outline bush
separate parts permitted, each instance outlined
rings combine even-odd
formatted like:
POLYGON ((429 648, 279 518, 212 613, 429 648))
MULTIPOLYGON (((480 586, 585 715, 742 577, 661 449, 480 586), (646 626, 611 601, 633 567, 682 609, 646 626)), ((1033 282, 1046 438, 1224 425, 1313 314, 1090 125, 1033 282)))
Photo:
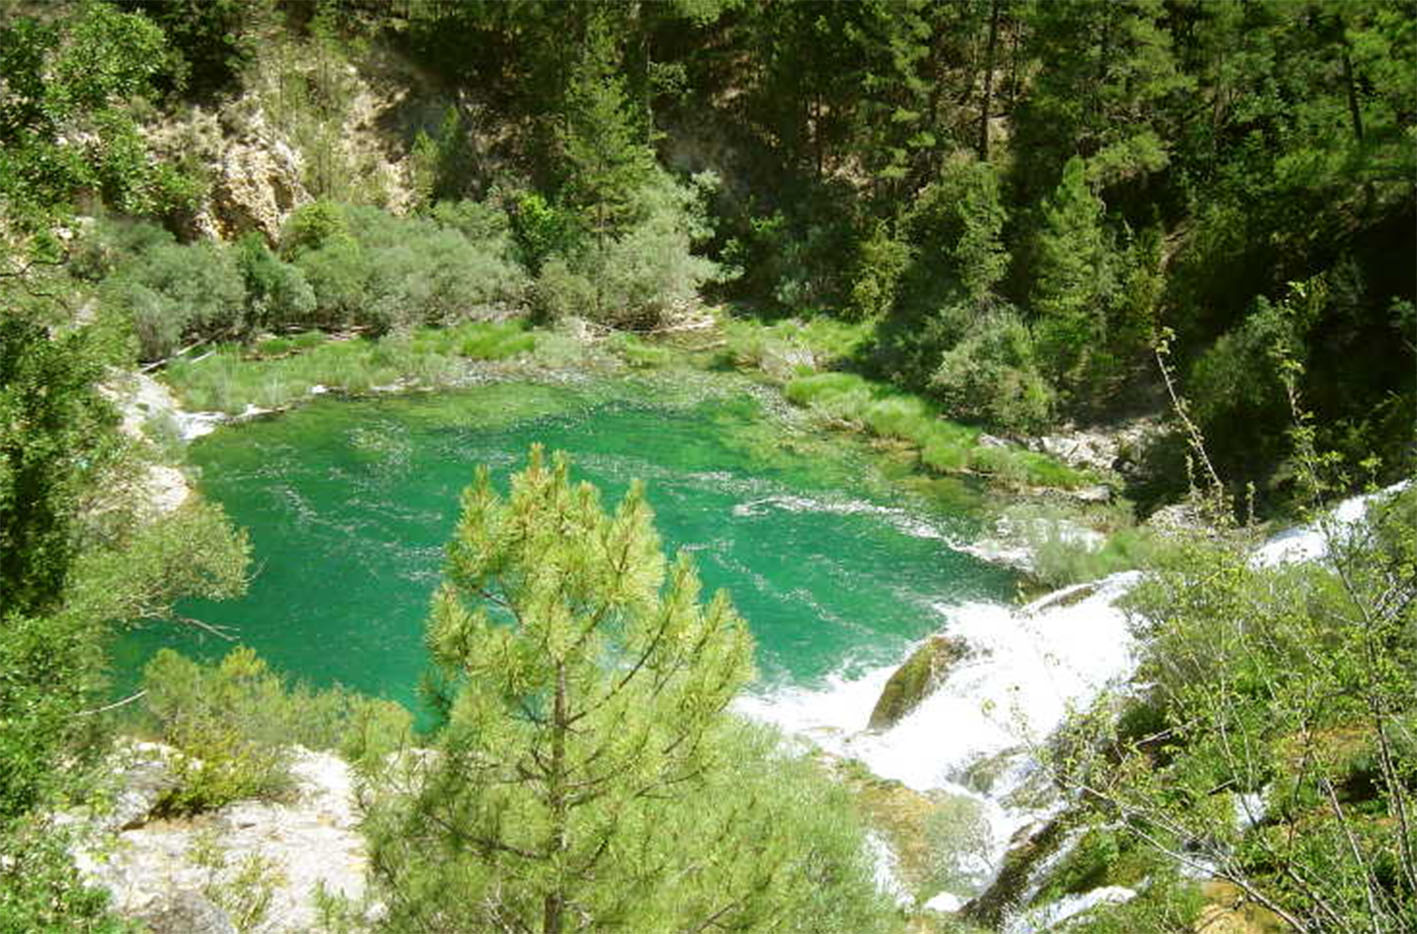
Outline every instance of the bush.
POLYGON ((298 207, 287 220, 281 232, 280 244, 282 255, 288 259, 293 259, 307 251, 316 250, 340 241, 352 240, 344 211, 339 205, 327 200, 318 200, 298 207))
POLYGON ((255 327, 270 328, 302 324, 309 321, 317 305, 314 291, 299 267, 281 261, 270 251, 261 235, 251 232, 237 242, 237 264, 244 278, 248 321, 255 327))
POLYGON ((411 717, 395 703, 363 697, 338 687, 318 692, 301 685, 291 687, 248 647, 237 647, 216 666, 203 666, 165 648, 144 669, 145 704, 164 741, 178 749, 174 764, 179 784, 166 794, 158 808, 173 813, 193 813, 213 809, 240 798, 277 796, 290 786, 289 766, 292 743, 315 749, 338 749, 349 755, 381 756, 399 746, 411 726, 411 717))
POLYGON ((576 314, 611 326, 644 329, 656 327, 673 311, 695 303, 701 286, 720 277, 718 264, 692 253, 692 247, 711 233, 705 201, 717 184, 716 176, 696 176, 691 185, 681 185, 661 171, 634 194, 632 216, 639 219, 621 234, 594 242, 564 243, 559 253, 536 256, 541 266, 535 293, 535 307, 539 316, 550 319, 576 314))
POLYGON ((1040 430, 1050 422, 1056 394, 1036 366, 1032 337, 1027 327, 1013 311, 1005 310, 987 314, 956 344, 944 353, 931 380, 931 387, 948 412, 957 417, 982 422, 1008 431, 1028 433, 1040 430))
POLYGON ((532 309, 538 320, 553 321, 572 316, 589 316, 596 305, 596 286, 588 277, 573 270, 566 260, 555 256, 543 265, 532 290, 532 309))
POLYGON ((236 337, 244 328, 246 291, 243 276, 231 252, 216 244, 204 241, 184 246, 171 243, 157 245, 123 263, 105 285, 106 300, 131 314, 142 360, 158 359, 173 353, 181 341, 198 336, 211 336, 225 332, 236 337))
POLYGON ((445 324, 522 304, 527 290, 526 275, 511 258, 512 244, 504 224, 497 223, 495 210, 467 202, 436 208, 431 218, 399 218, 375 208, 328 205, 289 225, 283 239, 295 243, 294 260, 314 288, 321 324, 328 327, 361 326, 378 333, 425 324, 445 324), (327 216, 330 211, 338 212, 337 222, 327 216), (482 238, 475 243, 465 230, 482 238))

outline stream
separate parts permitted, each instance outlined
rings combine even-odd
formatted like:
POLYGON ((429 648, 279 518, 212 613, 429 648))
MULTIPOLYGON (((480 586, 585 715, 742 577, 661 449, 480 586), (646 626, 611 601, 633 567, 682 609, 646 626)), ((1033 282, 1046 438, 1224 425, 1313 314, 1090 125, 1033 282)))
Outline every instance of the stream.
MULTIPOLYGON (((284 414, 226 427, 194 443, 188 452, 205 493, 251 534, 255 572, 247 597, 226 603, 188 602, 178 611, 235 630, 275 667, 316 686, 338 683, 419 709, 417 684, 426 664, 422 627, 464 488, 484 463, 502 488, 534 442, 571 454, 574 477, 595 483, 609 509, 635 479, 643 479, 666 550, 692 553, 708 593, 726 588, 756 637, 757 677, 735 708, 954 810, 954 836, 937 842, 936 868, 924 887, 902 885, 891 849, 875 839, 879 882, 905 903, 952 911, 989 885, 1015 836, 1060 807, 1035 753, 1071 711, 1081 709, 1133 669, 1133 644, 1123 613, 1113 605, 1139 578, 1129 571, 1015 606, 1016 575, 965 553, 992 525, 981 493, 958 481, 927 480, 906 459, 847 435, 823 433, 768 389, 724 375, 672 374, 655 379, 560 384, 496 383, 436 394, 321 400, 284 414), (969 650, 924 702, 888 730, 868 730, 871 711, 890 675, 925 637, 942 632, 967 642, 969 650)), ((162 645, 212 661, 231 646, 196 631, 156 627, 128 634, 114 652, 119 686, 134 684, 145 661, 162 645)), ((1312 558, 1321 550, 1317 533, 1302 528, 1280 536, 1255 555, 1263 563, 1312 558)), ((1035 921, 1021 916, 1009 931, 1036 931, 1093 903, 1077 898, 1035 921)), ((1345 523, 1362 515, 1362 500, 1353 500, 1334 515, 1345 523)), ((1126 898, 1132 892, 1106 890, 1093 899, 1126 898)))

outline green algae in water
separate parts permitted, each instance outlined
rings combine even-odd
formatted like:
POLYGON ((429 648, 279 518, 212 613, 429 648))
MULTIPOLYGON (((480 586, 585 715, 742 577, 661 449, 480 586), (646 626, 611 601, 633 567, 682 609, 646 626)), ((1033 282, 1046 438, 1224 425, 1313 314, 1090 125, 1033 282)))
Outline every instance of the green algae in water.
MULTIPOLYGON (((535 442, 571 453, 575 475, 599 486, 609 507, 637 477, 644 480, 667 550, 687 549, 697 562, 707 593, 725 587, 754 630, 762 685, 815 684, 831 672, 877 666, 900 659, 908 644, 939 627, 938 604, 1011 596, 1013 576, 951 549, 946 541, 972 538, 978 518, 899 487, 897 470, 859 446, 804 430, 790 418, 765 412, 760 398, 745 385, 648 380, 616 385, 492 384, 458 392, 355 400, 323 400, 278 417, 225 428, 190 448, 204 491, 252 534, 255 575, 247 598, 227 603, 193 603, 180 608, 187 615, 231 627, 274 666, 322 686, 333 682, 416 705, 416 683, 425 666, 422 626, 463 490, 478 465, 487 464, 502 487, 535 442)), ((168 643, 201 658, 219 658, 230 646, 188 631, 156 626, 125 638, 116 652, 120 680, 130 682, 157 647, 168 643)))

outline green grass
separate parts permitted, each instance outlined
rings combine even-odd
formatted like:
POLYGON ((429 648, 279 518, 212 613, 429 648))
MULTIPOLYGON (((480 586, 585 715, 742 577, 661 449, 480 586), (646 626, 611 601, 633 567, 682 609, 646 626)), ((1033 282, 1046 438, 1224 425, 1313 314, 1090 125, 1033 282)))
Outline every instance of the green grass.
POLYGON ((647 342, 637 335, 627 333, 617 336, 614 348, 622 357, 629 366, 639 369, 660 369, 673 365, 680 355, 672 348, 647 342))
POLYGON ((784 390, 788 400, 835 420, 857 424, 878 437, 902 440, 918 448, 923 466, 938 473, 978 473, 1013 487, 1036 486, 1074 488, 1087 484, 1091 477, 1043 455, 1011 448, 980 446, 980 430, 941 418, 938 409, 925 399, 897 391, 852 373, 830 372, 797 376, 789 381, 784 390))
POLYGON ((423 328, 415 332, 410 340, 416 352, 430 352, 446 356, 457 356, 480 360, 500 360, 535 351, 538 336, 530 332, 525 321, 519 319, 502 322, 469 322, 449 328, 423 328))
POLYGON ((874 326, 868 322, 847 322, 825 317, 816 317, 801 321, 784 321, 769 325, 750 319, 730 319, 723 324, 724 347, 719 351, 719 362, 738 367, 762 367, 766 361, 793 359, 808 351, 816 367, 830 366, 852 358, 870 339, 874 326))
POLYGON ((470 322, 447 329, 422 328, 408 335, 392 335, 379 339, 334 339, 318 332, 262 340, 249 349, 235 344, 219 346, 208 356, 190 361, 176 361, 167 368, 165 377, 189 409, 239 414, 249 405, 265 408, 284 407, 308 396, 314 386, 356 393, 402 382, 436 385, 447 383, 463 371, 463 360, 503 360, 536 350, 537 338, 522 321, 502 322, 470 322))

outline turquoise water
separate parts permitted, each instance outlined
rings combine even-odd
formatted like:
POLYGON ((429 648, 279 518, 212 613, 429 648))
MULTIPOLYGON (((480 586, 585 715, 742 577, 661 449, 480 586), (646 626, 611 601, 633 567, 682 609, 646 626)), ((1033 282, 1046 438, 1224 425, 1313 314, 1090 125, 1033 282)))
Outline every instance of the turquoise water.
MULTIPOLYGON (((318 402, 278 417, 232 426, 194 443, 189 453, 205 495, 219 502, 252 537, 255 573, 247 597, 227 603, 190 602, 180 612, 233 628, 275 666, 319 685, 336 682, 413 705, 425 658, 420 636, 429 598, 439 579, 444 545, 456 520, 458 497, 479 464, 489 464, 502 487, 534 441, 572 454, 574 475, 599 485, 607 506, 620 498, 633 478, 643 478, 666 548, 692 552, 708 592, 725 587, 751 626, 758 644, 759 687, 818 684, 827 674, 887 664, 940 623, 934 603, 1010 597, 1013 576, 950 549, 945 538, 968 539, 975 531, 965 490, 943 498, 903 489, 888 460, 857 445, 824 437, 764 408, 763 397, 745 388, 681 393, 669 382, 614 389, 501 384, 445 394, 318 402)), ((116 653, 120 680, 131 682, 142 663, 162 644, 205 658, 220 657, 228 643, 157 626, 126 637, 116 653)))

